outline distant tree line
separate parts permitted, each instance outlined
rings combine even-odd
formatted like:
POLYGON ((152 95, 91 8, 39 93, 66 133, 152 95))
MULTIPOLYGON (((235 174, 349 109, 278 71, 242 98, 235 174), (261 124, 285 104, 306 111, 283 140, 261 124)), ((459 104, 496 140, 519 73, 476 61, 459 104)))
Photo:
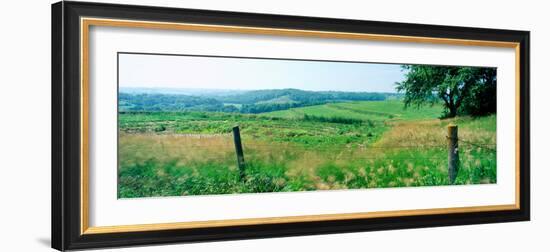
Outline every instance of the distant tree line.
POLYGON ((300 107, 324 104, 329 102, 348 101, 371 101, 384 100, 389 94, 380 93, 352 92, 344 92, 326 91, 322 92, 306 91, 294 89, 284 89, 280 90, 263 90, 251 91, 235 95, 206 97, 208 96, 193 96, 177 94, 169 94, 147 93, 140 94, 130 93, 119 93, 119 111, 200 111, 215 112, 248 113, 253 114, 283 110, 300 107))
POLYGON ((347 124, 359 124, 363 123, 363 120, 351 118, 332 116, 320 116, 304 114, 303 119, 305 121, 326 122, 332 123, 347 124))
POLYGON ((119 93, 119 109, 122 111, 179 111, 190 110, 213 111, 220 111, 224 109, 224 104, 216 99, 210 98, 181 95, 159 94, 137 94, 119 93))
POLYGON ((318 103, 325 103, 331 101, 367 101, 384 100, 388 94, 384 93, 356 92, 323 91, 310 91, 295 89, 276 89, 274 90, 257 90, 246 92, 242 94, 231 95, 217 98, 221 101, 227 103, 252 104, 272 100, 281 97, 285 97, 294 102, 308 105, 318 103))
POLYGON ((270 103, 248 104, 243 104, 238 112, 245 113, 249 113, 254 114, 268 112, 283 110, 287 110, 287 109, 300 107, 317 105, 324 104, 323 102, 311 102, 305 103, 292 102, 288 103, 270 103))

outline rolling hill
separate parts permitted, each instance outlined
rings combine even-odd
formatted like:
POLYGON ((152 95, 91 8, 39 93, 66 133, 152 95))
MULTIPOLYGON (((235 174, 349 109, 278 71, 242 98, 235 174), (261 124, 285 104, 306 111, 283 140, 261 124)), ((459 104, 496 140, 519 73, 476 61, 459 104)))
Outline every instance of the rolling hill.
POLYGON ((119 111, 195 111, 252 113, 253 114, 284 110, 295 108, 311 106, 337 102, 364 101, 381 101, 391 97, 395 97, 397 94, 385 93, 355 92, 325 91, 310 91, 295 89, 282 89, 239 91, 217 90, 183 90, 124 88, 119 92, 119 111))

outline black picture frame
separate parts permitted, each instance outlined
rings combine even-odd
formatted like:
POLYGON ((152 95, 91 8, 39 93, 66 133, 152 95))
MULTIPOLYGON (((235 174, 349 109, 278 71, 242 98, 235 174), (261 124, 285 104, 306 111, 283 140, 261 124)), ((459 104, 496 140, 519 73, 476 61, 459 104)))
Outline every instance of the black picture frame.
POLYGON ((530 147, 529 40, 530 36, 528 31, 489 29, 386 22, 351 20, 217 11, 109 4, 73 2, 66 1, 52 4, 52 178, 52 205, 52 247, 59 250, 66 250, 164 243, 243 239, 382 230, 519 221, 530 220, 530 147), (303 222, 204 228, 92 234, 81 234, 81 173, 80 169, 81 153, 80 68, 80 17, 93 17, 170 22, 179 22, 224 25, 358 33, 457 39, 498 41, 519 43, 520 56, 519 121, 519 158, 520 184, 519 182, 519 209, 482 212, 472 212, 359 219, 303 222))

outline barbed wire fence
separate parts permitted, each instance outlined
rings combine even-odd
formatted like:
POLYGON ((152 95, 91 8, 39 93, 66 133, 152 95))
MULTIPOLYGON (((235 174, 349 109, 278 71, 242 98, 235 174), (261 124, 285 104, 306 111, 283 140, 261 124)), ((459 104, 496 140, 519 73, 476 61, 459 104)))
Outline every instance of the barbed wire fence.
MULTIPOLYGON (((488 152, 496 152, 496 144, 491 144, 471 141, 459 138, 458 133, 458 127, 455 125, 448 125, 447 144, 416 144, 410 145, 404 144, 386 145, 377 145, 373 146, 365 144, 361 144, 341 146, 314 146, 308 147, 289 144, 281 144, 242 143, 239 126, 235 126, 232 130, 232 133, 216 134, 181 134, 177 136, 205 139, 220 137, 226 138, 223 143, 218 142, 216 143, 210 142, 206 144, 186 144, 185 147, 190 148, 206 148, 213 149, 222 148, 228 150, 232 149, 234 150, 241 180, 246 181, 246 164, 245 154, 250 153, 254 154, 254 150, 271 151, 278 152, 285 151, 290 149, 294 152, 305 151, 323 151, 326 153, 338 153, 337 158, 346 158, 346 152, 353 156, 353 160, 378 160, 386 155, 382 150, 403 150, 408 149, 413 150, 424 149, 437 150, 442 152, 446 150, 448 153, 447 163, 450 183, 453 183, 456 178, 460 161, 459 154, 459 150, 472 149, 477 149, 488 152), (371 150, 377 150, 374 152, 368 153, 371 150), (363 156, 359 154, 368 154, 363 156)), ((429 162, 438 161, 444 162, 445 160, 440 157, 432 157, 403 156, 399 157, 391 157, 391 160, 400 161, 412 161, 424 163, 427 166, 429 162)), ((177 148, 178 146, 167 147, 161 142, 162 148, 177 148)))
MULTIPOLYGON (((448 166, 449 180, 451 184, 454 183, 458 173, 459 164, 460 160, 459 155, 459 142, 466 145, 483 149, 492 152, 496 151, 496 147, 487 144, 477 143, 459 139, 458 134, 458 125, 448 125, 447 129, 447 145, 418 145, 406 146, 402 145, 388 146, 370 146, 364 148, 375 149, 394 149, 427 148, 447 148, 448 152, 448 166)), ((245 173, 245 162, 239 127, 235 126, 233 129, 235 148, 240 172, 242 179, 246 177, 242 175, 245 173)), ((424 158, 424 160, 441 160, 438 158, 424 158)), ((363 157, 360 159, 374 159, 377 157, 363 157)), ((255 147, 260 147, 261 145, 256 144, 255 147)), ((324 147, 320 147, 316 149, 321 149, 324 147)))

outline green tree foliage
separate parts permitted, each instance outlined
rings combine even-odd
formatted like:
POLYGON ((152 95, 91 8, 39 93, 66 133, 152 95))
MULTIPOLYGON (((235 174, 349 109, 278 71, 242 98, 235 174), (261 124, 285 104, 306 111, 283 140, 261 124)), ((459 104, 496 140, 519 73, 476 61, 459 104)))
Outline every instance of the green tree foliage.
POLYGON ((157 111, 180 111, 191 110, 214 111, 221 111, 224 107, 224 103, 212 98, 200 97, 184 95, 162 94, 137 94, 119 93, 119 106, 121 111, 146 111, 150 112, 157 111))
POLYGON ((496 69, 494 68, 483 68, 478 70, 478 74, 480 85, 476 85, 470 90, 471 95, 467 96, 464 101, 464 105, 459 109, 459 112, 475 116, 481 116, 496 113, 496 99, 497 95, 496 92, 497 88, 496 69))
POLYGON ((408 65, 401 66, 406 72, 404 81, 397 83, 397 91, 405 91, 404 100, 406 107, 413 106, 419 107, 426 104, 434 105, 442 100, 445 107, 444 117, 454 117, 460 113, 475 115, 482 115, 496 112, 496 69, 490 68, 439 66, 408 65))

